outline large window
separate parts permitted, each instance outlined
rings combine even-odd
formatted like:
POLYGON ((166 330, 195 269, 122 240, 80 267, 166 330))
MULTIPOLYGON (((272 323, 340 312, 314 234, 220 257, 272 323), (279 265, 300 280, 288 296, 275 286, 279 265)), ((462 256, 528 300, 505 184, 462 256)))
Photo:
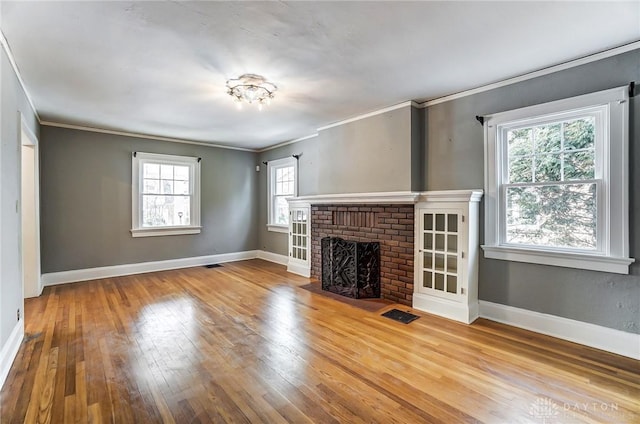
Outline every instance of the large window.
POLYGON ((132 233, 133 237, 189 234, 200 233, 200 162, 199 158, 136 152, 133 156, 132 163, 132 233))
POLYGON ((628 266, 632 261, 628 255, 628 96, 626 87, 501 113, 489 116, 485 124, 486 200, 484 256, 492 258, 623 273, 628 273, 628 266))
POLYGON ((292 157, 268 162, 268 191, 269 195, 268 222, 268 229, 272 231, 287 232, 289 221, 289 209, 287 200, 288 198, 297 196, 297 161, 292 157))

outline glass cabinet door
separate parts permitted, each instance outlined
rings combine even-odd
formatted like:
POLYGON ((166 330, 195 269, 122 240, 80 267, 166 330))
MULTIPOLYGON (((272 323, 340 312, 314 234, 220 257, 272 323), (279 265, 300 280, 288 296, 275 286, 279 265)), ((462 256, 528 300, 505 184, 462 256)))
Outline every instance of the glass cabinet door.
POLYGON ((306 262, 308 258, 309 234, 308 236, 309 216, 308 211, 305 207, 300 209, 292 209, 290 212, 291 219, 290 236, 290 256, 294 259, 306 262))
POLYGON ((459 212, 430 211, 421 213, 422 225, 421 231, 422 283, 421 291, 434 294, 441 293, 446 293, 454 295, 460 293, 459 267, 459 222, 460 216, 459 212))

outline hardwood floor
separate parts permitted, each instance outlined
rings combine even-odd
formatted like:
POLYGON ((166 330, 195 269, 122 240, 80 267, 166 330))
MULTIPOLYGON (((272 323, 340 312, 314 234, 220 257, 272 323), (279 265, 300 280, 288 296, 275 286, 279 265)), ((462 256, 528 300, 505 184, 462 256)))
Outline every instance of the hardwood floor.
POLYGON ((287 273, 283 267, 256 259, 209 269, 203 267, 84 282, 47 288, 41 297, 26 301, 26 336, 1 395, 0 423, 64 423, 83 422, 150 423, 262 422, 267 423, 448 423, 471 422, 504 423, 640 423, 640 362, 571 343, 484 320, 468 326, 415 311, 421 318, 406 326, 372 313, 299 288, 309 280, 287 273))

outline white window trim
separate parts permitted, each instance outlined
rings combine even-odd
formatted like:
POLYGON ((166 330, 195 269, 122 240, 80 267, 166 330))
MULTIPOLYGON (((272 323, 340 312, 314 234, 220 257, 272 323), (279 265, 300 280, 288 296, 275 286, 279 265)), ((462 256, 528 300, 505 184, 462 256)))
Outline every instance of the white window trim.
POLYGON ((267 161, 267 188, 268 214, 267 227, 268 231, 284 233, 289 233, 289 225, 273 224, 273 202, 272 197, 275 190, 275 184, 274 173, 277 168, 292 166, 294 167, 294 193, 293 197, 297 197, 298 193, 298 162, 293 156, 280 159, 267 161))
POLYGON ((195 157, 180 156, 139 152, 135 152, 132 156, 132 227, 131 231, 132 237, 166 236, 174 235, 197 234, 201 232, 200 217, 200 198, 201 194, 200 177, 200 159, 195 157), (142 211, 140 205, 143 181, 141 164, 146 162, 189 165, 191 172, 190 178, 193 184, 193 191, 191 209, 191 225, 187 226, 142 227, 142 211))
POLYGON ((485 243, 482 247, 486 258, 627 274, 634 259, 629 258, 629 209, 628 192, 629 188, 628 123, 628 86, 617 88, 486 116, 484 124, 485 138, 485 243), (568 112, 597 106, 605 106, 609 113, 604 118, 604 130, 609 135, 604 137, 601 155, 602 161, 603 201, 598 201, 598 248, 595 252, 514 245, 504 243, 504 231, 500 219, 504 216, 501 183, 504 172, 502 168, 504 163, 503 150, 499 144, 498 129, 501 124, 511 124, 553 114, 561 115, 568 112))

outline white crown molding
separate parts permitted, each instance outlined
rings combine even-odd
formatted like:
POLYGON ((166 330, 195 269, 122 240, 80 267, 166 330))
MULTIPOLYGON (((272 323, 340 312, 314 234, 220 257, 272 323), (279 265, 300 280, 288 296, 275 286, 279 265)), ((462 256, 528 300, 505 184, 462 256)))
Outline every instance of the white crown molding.
POLYGON ((0 28, 0 42, 6 54, 20 84, 22 88, 26 98, 37 120, 40 121, 40 118, 30 95, 27 89, 16 62, 4 34, 0 28))
POLYGON ((318 133, 316 133, 305 136, 292 140, 284 142, 271 146, 257 150, 255 151, 259 153, 260 153, 275 149, 281 147, 292 144, 309 139, 314 138, 318 136, 318 133))
POLYGON ((24 320, 20 320, 15 326, 1 350, 0 353, 0 389, 2 388, 7 378, 14 360, 18 352, 24 336, 24 320))
POLYGON ((636 41, 621 46, 573 60, 514 77, 460 92, 430 100, 419 104, 417 107, 424 108, 479 93, 510 85, 516 83, 561 71, 628 52, 633 50, 640 49, 640 41, 636 41))
POLYGON ((178 143, 197 145, 208 147, 227 149, 252 152, 256 152, 256 149, 243 148, 196 141, 157 136, 123 131, 103 129, 92 127, 70 124, 48 121, 40 121, 40 124, 46 126, 70 129, 107 134, 146 139, 178 143))
POLYGON ((490 302, 480 300, 480 317, 543 334, 610 352, 635 359, 640 361, 640 334, 635 334, 561 317, 490 302))
POLYGON ((419 104, 413 101, 408 101, 401 103, 380 109, 375 110, 370 112, 340 121, 321 127, 317 129, 318 132, 338 126, 344 125, 353 122, 364 119, 381 114, 391 111, 411 106, 415 107, 419 107, 419 104))
POLYGON ((303 196, 287 199, 290 202, 302 202, 310 204, 363 204, 383 204, 406 203, 410 204, 415 203, 420 193, 405 191, 400 191, 396 192, 388 192, 356 193, 330 194, 303 196))

